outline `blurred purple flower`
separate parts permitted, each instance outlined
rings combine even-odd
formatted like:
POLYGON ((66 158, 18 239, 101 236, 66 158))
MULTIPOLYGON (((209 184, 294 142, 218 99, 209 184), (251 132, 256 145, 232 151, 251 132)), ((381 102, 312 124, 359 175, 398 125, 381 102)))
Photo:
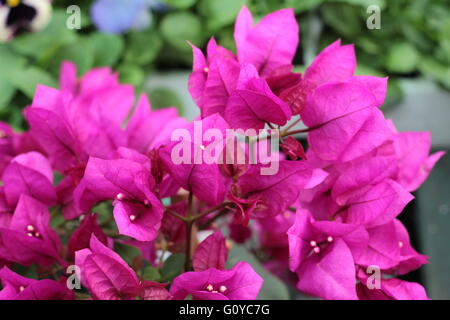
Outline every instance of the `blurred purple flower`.
POLYGON ((149 9, 153 1, 145 0, 98 0, 91 6, 91 13, 92 19, 97 28, 102 31, 108 33, 121 33, 131 29, 137 29, 141 30, 149 27, 152 19, 150 10, 149 9))

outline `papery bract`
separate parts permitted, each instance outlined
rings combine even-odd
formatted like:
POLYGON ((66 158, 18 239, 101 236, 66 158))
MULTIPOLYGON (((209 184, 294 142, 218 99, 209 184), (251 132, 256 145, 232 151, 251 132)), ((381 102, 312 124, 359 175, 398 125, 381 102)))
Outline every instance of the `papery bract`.
POLYGON ((95 203, 106 200, 114 200, 114 217, 121 234, 127 235, 141 241, 150 241, 154 239, 159 228, 163 213, 163 208, 161 203, 157 197, 152 193, 155 183, 150 174, 149 168, 142 163, 127 159, 104 160, 91 157, 87 165, 84 177, 80 184, 75 191, 74 195, 79 207, 83 210, 89 210, 95 203))
POLYGON ((224 269, 228 254, 228 250, 226 246, 225 239, 220 231, 216 231, 216 232, 209 236, 199 244, 193 256, 193 267, 196 272, 203 271, 208 269, 213 268, 220 270, 224 269))
POLYGON ((251 300, 256 299, 263 282, 263 280, 252 268, 247 262, 239 262, 230 270, 218 270, 214 268, 199 272, 186 272, 175 278, 171 287, 170 292, 174 299, 179 300, 184 299, 190 294, 194 300, 251 300))
POLYGON ((0 271, 0 279, 4 288, 0 292, 0 300, 70 300, 74 299, 74 295, 72 291, 68 289, 65 285, 56 281, 48 279, 39 280, 26 278, 15 273, 5 266, 0 271))
POLYGON ((81 281, 88 289, 95 299, 110 300, 130 299, 140 295, 140 283, 135 273, 122 259, 119 255, 104 245, 92 234, 89 248, 75 252, 75 264, 81 268, 81 281))

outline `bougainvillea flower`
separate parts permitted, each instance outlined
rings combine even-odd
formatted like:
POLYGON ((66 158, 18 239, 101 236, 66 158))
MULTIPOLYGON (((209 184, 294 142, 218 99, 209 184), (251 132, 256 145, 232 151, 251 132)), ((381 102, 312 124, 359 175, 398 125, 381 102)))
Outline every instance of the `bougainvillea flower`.
POLYGON ((55 262, 65 263, 59 257, 61 246, 59 238, 50 226, 50 214, 46 206, 25 194, 22 194, 8 228, 0 229, 0 256, 7 260, 17 262, 24 265, 29 265, 35 262, 42 265, 49 265, 55 262))
POLYGON ((407 273, 417 269, 423 265, 428 263, 428 257, 417 252, 412 246, 410 242, 408 231, 405 227, 399 220, 395 219, 394 223, 397 235, 398 243, 400 250, 400 263, 390 270, 388 272, 399 275, 403 275, 407 273))
POLYGON ((7 124, 0 121, 0 177, 2 174, 4 169, 9 163, 15 154, 14 149, 14 140, 13 142, 14 133, 11 127, 7 124))
POLYGON ((320 169, 314 169, 306 163, 302 161, 288 161, 284 160, 279 162, 279 169, 277 173, 272 175, 261 175, 260 170, 263 165, 258 164, 253 166, 240 178, 238 183, 240 198, 257 199, 261 200, 260 209, 253 211, 255 217, 262 218, 276 215, 285 212, 291 204, 297 200, 302 189, 306 189, 311 188, 321 183, 326 178, 327 173, 320 169))
POLYGON ((53 280, 47 279, 40 280, 25 278, 15 273, 5 266, 0 271, 0 279, 4 288, 0 292, 0 300, 74 300, 74 293, 65 286, 65 284, 53 280))
POLYGON ((295 213, 288 210, 282 214, 264 219, 257 219, 257 228, 259 236, 259 240, 261 247, 272 259, 287 263, 289 256, 289 245, 287 232, 293 224, 295 220, 295 213))
POLYGON ((363 224, 369 227, 384 224, 399 215, 404 208, 414 197, 401 186, 393 180, 387 179, 379 183, 368 187, 364 190, 360 190, 348 195, 346 201, 338 204, 343 207, 341 213, 344 216, 347 223, 359 224, 363 224))
POLYGON ((299 278, 297 288, 302 291, 326 299, 356 299, 355 257, 359 257, 364 252, 368 242, 369 236, 363 227, 357 225, 347 224, 331 221, 315 221, 307 210, 297 210, 295 224, 288 231, 289 240, 290 266, 291 271, 296 272, 299 278))
POLYGON ((247 262, 239 262, 231 270, 220 270, 212 268, 201 272, 186 272, 175 278, 170 289, 171 294, 175 300, 183 300, 190 294, 194 300, 255 300, 264 281, 252 268, 247 262))
POLYGON ((273 123, 280 126, 285 125, 292 115, 290 108, 286 103, 273 94, 265 79, 259 77, 256 68, 250 64, 244 64, 241 70, 238 82, 237 87, 230 96, 224 114, 224 118, 233 128, 246 130, 249 129, 263 129, 266 122, 273 123))
POLYGON ((222 270, 225 268, 225 264, 228 256, 228 248, 227 250, 225 239, 222 234, 220 230, 215 232, 209 236, 198 245, 194 254, 193 259, 193 266, 194 270, 198 272, 213 268, 215 269, 222 270))
POLYGON ((185 119, 178 116, 177 111, 175 107, 152 111, 150 104, 146 95, 142 95, 138 102, 135 110, 126 127, 127 143, 127 147, 137 151, 143 154, 147 154, 153 149, 157 148, 163 144, 169 142, 171 133, 176 129, 186 127, 188 122, 185 119))
POLYGON ((306 70, 299 83, 281 92, 280 97, 289 104, 294 114, 299 114, 305 106, 309 94, 313 92, 315 88, 323 84, 331 82, 341 82, 349 80, 353 75, 356 68, 356 59, 353 45, 349 45, 341 46, 340 39, 323 50, 306 70))
POLYGON ((377 265, 388 273, 402 275, 414 270, 427 263, 428 257, 420 254, 415 251, 410 244, 409 237, 402 223, 395 219, 385 224, 372 228, 367 229, 369 236, 369 243, 367 248, 359 258, 358 256, 357 263, 364 266, 377 265))
POLYGON ((427 178, 435 164, 446 152, 437 152, 431 155, 429 155, 431 143, 431 132, 403 132, 395 135, 393 142, 398 162, 399 173, 398 174, 397 181, 409 191, 415 191, 427 178), (410 156, 412 152, 415 156, 410 156))
POLYGON ((141 293, 140 295, 143 300, 169 300, 172 298, 169 292, 166 288, 166 284, 162 283, 154 282, 150 281, 146 281, 141 284, 141 293))
POLYGON ((312 149, 320 159, 331 161, 349 161, 365 154, 385 142, 392 134, 382 113, 378 108, 375 96, 358 84, 350 83, 334 83, 320 86, 309 96, 307 104, 301 115, 304 122, 310 129, 308 136, 308 141, 312 149))
POLYGON ((229 225, 229 237, 235 242, 239 244, 243 244, 244 243, 251 238, 252 234, 252 229, 248 226, 244 226, 241 224, 235 224, 233 223, 229 225))
POLYGON ((3 175, 4 190, 6 199, 9 205, 14 208, 22 194, 26 194, 35 198, 47 205, 52 205, 56 203, 56 193, 53 184, 53 175, 52 170, 48 161, 44 156, 36 152, 31 152, 22 154, 12 159, 10 163, 5 169, 3 175))
POLYGON ((92 295, 94 299, 107 300, 113 300, 130 299, 134 298, 140 294, 140 283, 135 273, 118 254, 113 251, 100 242, 93 234, 90 241, 90 247, 76 252, 75 255, 75 262, 81 271, 81 282, 89 291, 92 295))
POLYGON ((8 228, 11 220, 14 209, 10 207, 7 203, 4 193, 4 187, 0 187, 0 228, 8 228))
POLYGON ((160 149, 159 153, 166 169, 177 183, 183 188, 192 192, 196 197, 210 205, 217 205, 225 199, 232 179, 222 174, 218 164, 222 155, 222 151, 226 144, 226 129, 230 127, 220 115, 215 114, 196 122, 187 129, 182 131, 178 137, 179 141, 175 141, 160 149), (213 136, 205 135, 206 131, 213 136))
MULTIPOLYGON (((166 237, 169 241, 175 244, 182 242, 185 238, 185 232, 186 230, 184 222, 169 214, 164 214, 161 226, 161 231, 166 237)), ((167 207, 168 210, 171 210, 181 216, 186 216, 187 212, 187 201, 180 201, 167 207)))
POLYGON ((381 289, 377 289, 376 288, 370 289, 362 283, 357 284, 357 292, 359 300, 429 300, 425 290, 420 284, 414 282, 410 282, 394 278, 380 280, 381 289))
POLYGON ((249 220, 253 216, 254 212, 263 207, 264 209, 264 202, 258 198, 248 199, 243 198, 239 198, 231 193, 228 195, 228 199, 235 205, 234 209, 235 213, 233 216, 233 223, 237 224, 241 224, 243 226, 248 226, 249 220))
POLYGON ((87 165, 83 179, 75 191, 74 196, 80 208, 87 211, 98 202, 106 200, 114 200, 114 217, 120 233, 134 238, 140 241, 151 241, 156 237, 161 221, 163 214, 163 208, 161 202, 152 192, 155 184, 148 168, 141 163, 131 160, 126 159, 104 160, 97 158, 91 157, 87 165))
POLYGON ((194 61, 193 66, 193 71, 189 79, 189 90, 193 98, 201 110, 202 119, 216 113, 223 113, 226 105, 231 94, 236 88, 240 70, 240 66, 233 53, 217 44, 214 38, 211 38, 207 47, 207 57, 204 56, 200 49, 192 45, 194 61))
POLYGON ((241 64, 250 63, 256 68, 261 76, 270 76, 277 68, 292 64, 299 40, 299 28, 292 9, 283 9, 272 13, 266 16, 255 26, 253 26, 253 18, 248 8, 244 6, 238 16, 236 21, 234 35, 236 43, 238 59, 241 64))
POLYGON ((282 150, 286 153, 291 160, 304 159, 306 159, 306 157, 304 149, 301 143, 291 136, 289 136, 285 138, 280 146, 282 150))
POLYGON ((79 226, 72 234, 68 242, 68 257, 73 259, 75 252, 89 247, 90 240, 93 233, 99 241, 106 245, 108 242, 108 238, 101 228, 98 223, 98 214, 86 214, 81 221, 79 226))

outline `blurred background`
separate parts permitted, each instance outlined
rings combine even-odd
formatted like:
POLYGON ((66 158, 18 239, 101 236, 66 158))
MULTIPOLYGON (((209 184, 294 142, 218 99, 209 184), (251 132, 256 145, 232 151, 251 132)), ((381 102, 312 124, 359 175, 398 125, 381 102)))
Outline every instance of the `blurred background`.
MULTIPOLYGON (((450 0, 440 0, 199 0, 81 0, 76 2, 68 0, 0 0, 0 120, 10 123, 17 130, 26 128, 20 111, 30 103, 37 83, 57 87, 60 62, 64 60, 75 61, 80 75, 94 67, 109 66, 118 72, 122 82, 133 84, 139 92, 149 93, 153 108, 176 106, 181 114, 192 120, 199 113, 187 90, 187 81, 192 61, 191 49, 185 39, 202 48, 213 34, 221 45, 234 51, 233 28, 234 20, 242 5, 246 4, 257 19, 277 9, 288 7, 294 8, 300 27, 300 46, 294 62, 298 71, 303 70, 324 47, 339 38, 345 43, 355 44, 358 61, 358 74, 389 76, 388 98, 383 106, 386 117, 393 119, 400 131, 432 131, 433 150, 450 150, 450 0), (368 29, 367 20, 374 12, 367 9, 373 5, 380 9, 380 29, 368 29)), ((450 299, 450 156, 446 155, 439 161, 428 180, 415 195, 416 199, 401 216, 410 231, 413 243, 419 251, 430 256, 430 264, 406 277, 406 279, 423 283, 432 299, 450 299)))

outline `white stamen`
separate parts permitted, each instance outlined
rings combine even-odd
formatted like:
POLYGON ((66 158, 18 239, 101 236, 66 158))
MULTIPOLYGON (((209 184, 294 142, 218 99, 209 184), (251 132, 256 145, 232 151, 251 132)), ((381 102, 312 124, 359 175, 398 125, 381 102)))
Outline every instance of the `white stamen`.
POLYGON ((27 227, 27 231, 32 232, 34 231, 34 226, 32 225, 28 225, 27 227))
POLYGON ((219 290, 222 294, 223 293, 227 290, 227 287, 223 285, 221 286, 220 286, 219 290))
POLYGON ((314 247, 313 251, 318 254, 319 252, 320 254, 320 248, 316 246, 317 247, 314 247))
POLYGON ((135 215, 131 215, 130 214, 129 219, 132 221, 136 220, 136 216, 135 215))
POLYGON ((401 241, 400 240, 398 244, 401 249, 404 245, 405 244, 401 241))
POLYGON ((35 232, 34 236, 36 237, 40 237, 40 233, 39 232, 35 232))
POLYGON ((116 199, 120 201, 124 200, 125 196, 123 193, 119 193, 118 195, 117 193, 116 199))
POLYGON ((317 246, 317 242, 313 240, 311 241, 310 242, 310 246, 312 247, 316 247, 317 246))
POLYGON ((31 233, 27 233, 27 234, 29 237, 33 237, 33 234, 31 233))
POLYGON ((146 198, 143 202, 145 206, 148 206, 149 204, 149 202, 146 198))
POLYGON ((211 292, 212 292, 214 288, 213 288, 212 284, 209 284, 206 289, 211 292))
POLYGON ((204 70, 205 73, 208 73, 209 72, 209 68, 207 67, 205 67, 204 70))
POLYGON ((200 149, 203 150, 205 150, 206 149, 204 145, 200 145, 200 149))
POLYGON ((327 239, 327 241, 331 243, 334 239, 333 238, 332 236, 328 236, 327 239))
POLYGON ((25 290, 25 287, 24 286, 20 286, 19 289, 20 293, 21 292, 25 290))
POLYGON ((212 293, 218 293, 218 291, 214 290, 213 289, 212 293))

